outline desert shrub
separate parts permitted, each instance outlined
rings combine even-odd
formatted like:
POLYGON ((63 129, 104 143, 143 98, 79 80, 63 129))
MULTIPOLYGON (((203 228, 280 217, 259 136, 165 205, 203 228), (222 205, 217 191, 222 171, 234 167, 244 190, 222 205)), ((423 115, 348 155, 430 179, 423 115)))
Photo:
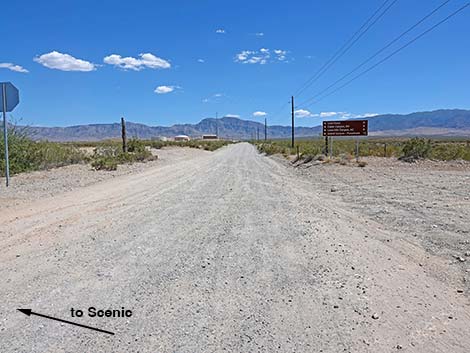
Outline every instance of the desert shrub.
POLYGON ((404 145, 402 150, 405 157, 420 158, 425 158, 429 157, 430 153, 431 153, 432 149, 431 141, 421 138, 414 138, 407 141, 404 145))
POLYGON ((444 142, 440 143, 436 143, 433 147, 429 158, 440 160, 453 160, 460 159, 470 161, 470 144, 461 142, 444 142))
POLYGON ((221 140, 210 141, 200 140, 191 140, 193 141, 186 142, 186 145, 192 148, 197 148, 202 149, 208 151, 214 151, 220 148, 232 143, 231 141, 221 140))
MULTIPOLYGON (((97 142, 67 142, 63 143, 43 141, 35 141, 31 138, 28 128, 20 128, 11 124, 8 134, 9 150, 10 174, 14 174, 36 170, 48 169, 78 163, 90 163, 93 168, 98 170, 115 170, 119 164, 148 161, 156 159, 148 148, 161 148, 165 146, 186 146, 213 151, 232 142, 223 140, 217 141, 194 141, 186 142, 164 141, 146 141, 133 138, 128 140, 128 152, 124 154, 120 140, 108 140, 97 142), (94 147, 93 153, 90 157, 80 149, 86 147, 94 147)), ((4 147, 3 134, 0 134, 0 176, 4 176, 5 170, 4 147)))
POLYGON ((144 142, 141 140, 139 140, 134 138, 127 141, 127 149, 129 153, 140 153, 146 150, 146 146, 144 142))
POLYGON ((91 158, 91 166, 97 170, 116 170, 119 164, 130 164, 138 161, 139 162, 147 161, 155 159, 155 158, 142 141, 133 139, 128 141, 128 152, 125 154, 119 144, 102 144, 96 147, 91 158))
MULTIPOLYGON (((11 175, 23 172, 46 169, 85 162, 87 157, 77 147, 52 142, 42 141, 38 142, 34 141, 30 138, 26 129, 19 128, 15 126, 11 126, 8 132, 9 157, 10 167, 10 171, 11 175)), ((0 174, 4 175, 5 171, 4 146, 3 134, 1 134, 0 141, 0 174)))
POLYGON ((151 147, 155 149, 160 149, 168 145, 166 141, 153 141, 150 143, 150 147, 151 147))
MULTIPOLYGON (((369 138, 360 140, 359 145, 360 156, 391 157, 396 157, 408 161, 412 161, 419 159, 429 158, 439 160, 455 160, 457 159, 470 160, 470 141, 461 139, 451 140, 434 139, 433 141, 420 138, 407 139, 403 138, 369 138)), ((255 143, 259 151, 268 155, 277 154, 282 154, 286 156, 290 156, 296 154, 296 148, 292 149, 290 139, 282 139, 280 140, 274 140, 258 142, 251 142, 255 143)), ((296 140, 296 147, 298 146, 300 154, 306 156, 324 154, 325 139, 313 138, 311 139, 300 139, 296 140)), ((333 156, 343 158, 345 155, 349 160, 356 154, 356 139, 342 139, 338 138, 333 140, 333 156)))
POLYGON ((157 157, 152 155, 152 154, 149 150, 146 149, 136 152, 133 154, 134 160, 141 162, 146 161, 150 161, 156 159, 157 157))
POLYGON ((112 171, 117 170, 118 163, 117 159, 108 157, 100 157, 95 159, 91 162, 92 169, 93 168, 96 170, 101 170, 112 171))
POLYGON ((431 141, 421 138, 413 138, 409 140, 404 143, 402 151, 403 151, 403 155, 400 159, 407 160, 411 160, 424 159, 429 157, 431 153, 432 149, 431 141))
POLYGON ((346 153, 342 153, 339 157, 339 164, 342 165, 347 165, 352 158, 352 156, 346 153))
POLYGON ((111 145, 98 145, 94 150, 93 154, 93 158, 98 158, 103 157, 114 158, 123 153, 120 147, 111 145))
POLYGON ((358 161, 360 162, 357 162, 358 167, 365 168, 363 167, 367 166, 367 162, 363 161, 358 161))
POLYGON ((210 141, 200 140, 193 140, 189 141, 156 141, 144 142, 144 144, 150 147, 157 149, 168 146, 188 147, 193 148, 202 149, 208 151, 214 151, 220 148, 229 144, 233 143, 232 141, 224 140, 214 140, 210 141))
MULTIPOLYGON (((370 156, 385 157, 385 151, 387 157, 399 156, 402 154, 401 147, 403 141, 399 139, 362 139, 359 144, 360 156, 370 156)), ((280 139, 260 142, 256 143, 258 150, 269 155, 278 153, 282 154, 291 155, 296 154, 296 148, 291 148, 291 141, 288 139, 280 139)), ((297 139, 295 145, 299 147, 299 152, 305 155, 310 154, 314 155, 325 154, 325 140, 322 138, 312 138, 310 139, 297 139)), ((338 156, 345 155, 354 156, 356 152, 356 139, 342 139, 338 138, 333 140, 333 146, 329 145, 330 148, 333 147, 333 156, 338 156)))
POLYGON ((257 147, 259 151, 268 155, 276 154, 277 153, 281 153, 281 147, 272 143, 260 143, 262 144, 258 144, 257 147))

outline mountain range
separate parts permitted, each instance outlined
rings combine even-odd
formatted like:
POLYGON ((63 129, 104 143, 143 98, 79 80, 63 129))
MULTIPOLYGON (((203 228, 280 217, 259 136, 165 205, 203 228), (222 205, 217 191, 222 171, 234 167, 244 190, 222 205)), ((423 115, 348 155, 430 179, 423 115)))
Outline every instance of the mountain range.
MULTIPOLYGON (((454 110, 439 110, 427 112, 419 112, 405 115, 393 114, 379 115, 367 118, 369 122, 369 135, 375 136, 453 136, 470 137, 470 110, 452 109, 454 110)), ((215 134, 217 131, 220 137, 230 139, 248 139, 255 138, 259 130, 259 137, 264 139, 264 124, 255 121, 245 120, 233 117, 225 117, 218 119, 210 118, 204 119, 196 124, 176 124, 168 127, 162 126, 150 126, 143 124, 130 122, 126 122, 127 136, 148 139, 163 137, 171 137, 182 134, 195 138, 200 137, 204 134, 215 134)), ((36 140, 63 141, 92 141, 119 138, 121 134, 121 126, 118 122, 113 124, 100 124, 80 125, 64 127, 28 127, 28 131, 31 137, 36 140)), ((268 130, 268 138, 289 138, 291 134, 291 126, 269 125, 268 130)), ((322 130, 321 126, 309 127, 299 127, 295 128, 296 137, 306 137, 319 136, 322 130)))

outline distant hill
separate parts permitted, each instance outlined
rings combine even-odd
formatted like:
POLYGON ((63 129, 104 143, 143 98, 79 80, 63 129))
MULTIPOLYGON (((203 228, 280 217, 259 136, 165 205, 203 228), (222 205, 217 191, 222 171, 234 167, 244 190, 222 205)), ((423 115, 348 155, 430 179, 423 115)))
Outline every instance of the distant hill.
MULTIPOLYGON (((200 137, 204 134, 214 134, 218 133, 220 137, 234 139, 247 139, 254 138, 259 130, 260 138, 264 136, 264 124, 254 121, 250 121, 232 117, 226 117, 218 119, 210 118, 204 119, 196 124, 177 124, 169 127, 155 126, 149 126, 142 124, 130 122, 125 123, 128 137, 136 137, 144 139, 148 139, 157 138, 162 136, 169 137, 182 134, 193 137, 200 137)), ((28 130, 32 138, 36 140, 63 141, 92 141, 117 138, 121 137, 121 126, 117 123, 112 124, 101 124, 81 125, 65 127, 29 127, 28 130)), ((288 126, 269 126, 268 131, 269 138, 280 138, 289 137, 292 129, 288 126)), ((313 128, 301 127, 297 127, 295 133, 299 136, 310 136, 317 135, 322 130, 318 127, 313 128)))
MULTIPOLYGON (((440 110, 429 112, 419 112, 406 115, 388 114, 368 118, 370 134, 376 136, 470 136, 470 110, 440 110)), ((259 129, 260 138, 264 137, 264 125, 258 122, 231 117, 225 117, 220 119, 208 118, 203 120, 196 124, 177 124, 169 127, 155 126, 150 126, 143 124, 127 122, 127 132, 129 137, 136 137, 146 139, 157 138, 162 136, 171 137, 180 134, 184 134, 193 137, 199 137, 204 134, 215 134, 218 130, 219 136, 224 138, 239 139, 247 139, 255 137, 259 129)), ((120 137, 121 128, 119 123, 113 124, 101 124, 81 125, 65 127, 30 127, 29 130, 33 138, 37 140, 62 141, 93 141, 120 137)), ((275 125, 268 127, 268 138, 289 138, 291 133, 291 127, 275 125)), ((314 127, 297 127, 295 131, 297 137, 305 137, 318 136, 321 132, 321 126, 314 127)))
POLYGON ((432 135, 455 136, 470 136, 470 110, 456 110, 439 110, 428 112, 421 112, 405 115, 389 114, 376 116, 369 119, 369 129, 376 135, 389 135, 393 136, 404 135, 432 135))

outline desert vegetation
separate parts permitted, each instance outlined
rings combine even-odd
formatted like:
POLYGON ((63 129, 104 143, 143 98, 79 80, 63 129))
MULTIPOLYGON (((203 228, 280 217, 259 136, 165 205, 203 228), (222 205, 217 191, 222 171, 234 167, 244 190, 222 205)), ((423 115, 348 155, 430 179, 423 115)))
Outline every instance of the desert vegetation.
POLYGON ((157 140, 159 141, 145 141, 146 144, 151 147, 157 149, 164 147, 170 146, 187 147, 201 149, 208 151, 214 151, 229 144, 234 143, 229 140, 202 140, 180 141, 163 141, 157 140))
POLYGON ((144 142, 137 139, 132 139, 128 141, 127 152, 124 152, 120 143, 112 141, 96 144, 94 147, 92 156, 89 158, 91 166, 96 170, 116 170, 119 164, 150 161, 158 158, 152 154, 149 148, 148 149, 144 142))
MULTIPOLYGON (((421 159, 444 160, 463 160, 470 161, 470 140, 460 139, 389 138, 378 139, 370 138, 368 139, 360 139, 359 144, 359 153, 361 157, 371 156, 380 157, 391 157, 398 158, 404 161, 412 162, 421 159)), ((325 150, 325 140, 316 138, 318 139, 300 139, 296 141, 294 148, 291 148, 291 140, 274 140, 259 142, 254 142, 260 152, 270 155, 273 154, 281 154, 287 157, 297 155, 298 150, 300 159, 313 159, 324 158, 325 150)), ((334 139, 332 150, 332 154, 335 160, 341 163, 341 160, 351 159, 355 156, 356 146, 356 141, 353 139, 338 139, 334 139)))
MULTIPOLYGON (((197 141, 199 140, 177 142, 173 141, 140 140, 135 138, 128 140, 128 151, 123 153, 121 142, 117 140, 109 140, 97 142, 67 142, 63 143, 43 141, 34 141, 30 136, 27 128, 19 128, 12 126, 9 130, 8 136, 10 171, 12 175, 25 172, 49 169, 74 164, 89 164, 94 170, 116 170, 119 164, 123 164, 155 160, 157 156, 151 152, 151 149, 159 149, 164 147, 173 146, 197 148, 209 151, 214 151, 230 143, 229 141, 197 141)), ((0 138, 0 175, 4 175, 5 170, 4 145, 3 134, 0 138)))
MULTIPOLYGON (((9 131, 8 141, 9 145, 9 153, 10 173, 14 174, 36 170, 46 169, 84 162, 87 156, 75 146, 48 142, 36 142, 29 138, 27 131, 23 129, 12 127, 9 131)), ((0 174, 4 175, 5 169, 4 144, 3 133, 0 139, 0 174)))

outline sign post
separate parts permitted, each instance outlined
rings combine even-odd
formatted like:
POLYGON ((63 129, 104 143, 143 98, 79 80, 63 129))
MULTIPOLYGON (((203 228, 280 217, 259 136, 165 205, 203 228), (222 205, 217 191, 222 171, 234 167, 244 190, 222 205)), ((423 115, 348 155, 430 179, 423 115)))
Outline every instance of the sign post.
POLYGON ((341 121, 323 121, 323 136, 357 136, 368 136, 368 120, 345 120, 341 121))
MULTIPOLYGON (((345 120, 341 121, 323 121, 323 136, 325 136, 326 151, 327 155, 329 149, 332 156, 332 137, 335 136, 341 137, 364 136, 368 136, 368 120, 345 120), (330 146, 328 146, 328 139, 330 136, 330 146)), ((356 138, 356 160, 359 156, 359 142, 356 138)))
POLYGON ((359 162, 359 140, 356 138, 356 162, 359 162))
POLYGON ((5 164, 5 168, 6 186, 9 187, 9 181, 10 177, 9 172, 9 165, 8 142, 8 134, 6 113, 12 111, 18 105, 19 101, 19 94, 18 90, 14 85, 9 82, 2 82, 1 85, 2 92, 0 101, 2 108, 3 114, 4 142, 5 164))
POLYGON ((333 155, 333 138, 331 137, 329 137, 330 141, 330 148, 329 146, 330 154, 330 159, 332 159, 333 155))

